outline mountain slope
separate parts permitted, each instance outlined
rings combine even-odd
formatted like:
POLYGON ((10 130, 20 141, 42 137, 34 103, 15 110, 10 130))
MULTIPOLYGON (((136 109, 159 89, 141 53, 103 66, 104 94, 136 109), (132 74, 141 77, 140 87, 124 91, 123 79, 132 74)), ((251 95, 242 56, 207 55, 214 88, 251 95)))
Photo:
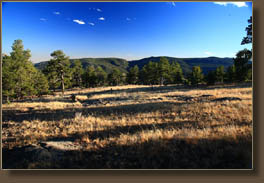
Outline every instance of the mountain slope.
MULTIPOLYGON (((233 64, 233 59, 231 58, 222 58, 216 57, 196 58, 182 58, 168 57, 164 57, 168 59, 170 63, 177 62, 181 65, 182 68, 184 73, 192 72, 191 71, 193 66, 197 66, 199 65, 202 69, 203 73, 207 73, 211 70, 215 70, 217 67, 222 65, 226 68, 233 64)), ((146 64, 150 61, 154 62, 158 62, 159 61, 161 57, 147 57, 149 58, 144 58, 140 60, 130 61, 129 64, 129 68, 134 66, 137 65, 140 69, 146 64)))
MULTIPOLYGON (((138 60, 128 61, 124 59, 116 58, 84 58, 78 59, 81 61, 83 68, 85 68, 92 65, 95 67, 100 66, 108 73, 109 73, 115 68, 119 69, 122 72, 128 72, 128 70, 132 67, 136 65, 141 69, 144 65, 151 61, 153 62, 157 62, 159 61, 161 57, 147 57, 149 58, 145 58, 138 60)), ((206 58, 182 58, 168 57, 164 57, 168 59, 170 63, 177 62, 180 64, 185 74, 189 72, 191 72, 193 66, 195 66, 199 65, 202 69, 203 73, 208 73, 208 71, 217 69, 215 68, 222 65, 226 68, 233 64, 233 59, 231 58, 208 57, 206 58)), ((35 67, 41 70, 46 66, 48 62, 46 61, 35 64, 35 67)), ((75 59, 70 59, 71 65, 72 66, 75 59)))
MULTIPOLYGON (((108 73, 110 73, 114 68, 118 68, 121 72, 127 72, 128 62, 128 61, 123 59, 117 58, 82 58, 78 59, 70 59, 71 67, 73 66, 74 60, 80 60, 83 67, 83 68, 87 68, 88 66, 92 66, 96 67, 100 66, 101 67, 108 73)), ((43 70, 46 66, 48 63, 48 61, 44 61, 35 64, 35 67, 41 70, 43 70)))

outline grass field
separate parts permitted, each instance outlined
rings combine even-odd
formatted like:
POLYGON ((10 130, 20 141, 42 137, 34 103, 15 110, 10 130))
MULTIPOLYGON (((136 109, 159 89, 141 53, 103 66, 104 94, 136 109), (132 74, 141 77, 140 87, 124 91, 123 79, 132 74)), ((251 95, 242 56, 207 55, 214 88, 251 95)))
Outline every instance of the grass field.
POLYGON ((214 168, 221 169, 252 169, 252 87, 248 83, 238 85, 231 85, 194 88, 179 86, 127 86, 107 87, 67 91, 64 97, 57 95, 3 104, 2 109, 2 136, 3 168, 9 169, 22 168, 58 168, 87 169, 91 168, 98 169, 120 168, 127 169, 210 169, 214 168), (78 101, 72 102, 70 94, 75 94, 78 101))

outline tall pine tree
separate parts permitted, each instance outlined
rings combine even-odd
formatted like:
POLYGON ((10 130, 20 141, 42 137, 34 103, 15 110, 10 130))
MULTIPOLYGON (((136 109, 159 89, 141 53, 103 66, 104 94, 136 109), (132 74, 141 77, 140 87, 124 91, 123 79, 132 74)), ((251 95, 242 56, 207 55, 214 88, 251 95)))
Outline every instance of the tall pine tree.
POLYGON ((129 73, 127 75, 127 83, 130 84, 136 84, 138 83, 139 75, 139 69, 137 65, 133 66, 135 67, 130 68, 129 73))
POLYGON ((15 40, 12 46, 12 51, 9 56, 3 56, 3 76, 3 82, 2 87, 3 91, 3 95, 9 100, 10 97, 18 98, 22 98, 26 96, 39 95, 47 93, 47 80, 40 71, 36 69, 30 60, 31 55, 29 50, 24 50, 24 48, 22 40, 15 40))
POLYGON ((80 60, 75 60, 73 65, 72 72, 72 85, 77 87, 81 87, 82 83, 82 76, 84 72, 82 65, 80 60))
POLYGON ((68 57, 64 54, 62 50, 57 50, 51 53, 52 58, 53 57, 48 63, 48 64, 45 69, 45 73, 48 74, 48 79, 51 87, 56 88, 57 88, 59 85, 63 96, 64 95, 65 87, 65 83, 70 84, 69 82, 71 74, 70 69, 70 64, 69 57, 68 57))
POLYGON ((160 61, 158 63, 158 73, 159 81, 159 85, 162 85, 166 83, 167 84, 170 79, 170 75, 169 73, 170 69, 170 65, 168 59, 164 58, 166 57, 161 57, 160 61))
POLYGON ((190 81, 192 85, 194 85, 198 86, 198 84, 202 82, 204 77, 202 73, 202 71, 200 67, 201 66, 195 66, 192 68, 192 72, 189 76, 189 81, 190 81))

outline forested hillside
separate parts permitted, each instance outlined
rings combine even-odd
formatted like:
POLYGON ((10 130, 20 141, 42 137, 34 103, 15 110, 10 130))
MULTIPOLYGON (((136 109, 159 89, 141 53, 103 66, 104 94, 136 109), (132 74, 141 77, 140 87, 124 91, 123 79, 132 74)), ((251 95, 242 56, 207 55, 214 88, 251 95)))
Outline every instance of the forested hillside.
MULTIPOLYGON (((103 68, 107 73, 109 73, 115 68, 119 69, 122 72, 128 72, 128 70, 136 65, 141 69, 143 66, 151 61, 154 62, 159 62, 161 57, 147 57, 149 58, 145 58, 138 60, 128 61, 124 59, 116 58, 82 58, 77 60, 80 60, 83 67, 84 68, 88 67, 89 66, 95 66, 95 67, 99 66, 103 68)), ((192 71, 192 67, 195 66, 200 66, 204 74, 207 74, 209 71, 214 70, 219 66, 224 66, 225 70, 226 69, 233 64, 233 58, 227 58, 229 57, 223 58, 216 57, 194 58, 182 58, 168 57, 164 57, 167 58, 170 63, 178 62, 180 65, 182 69, 184 74, 186 74, 192 71)), ((41 70, 47 65, 47 61, 46 61, 35 64, 35 67, 41 70)), ((71 65, 72 66, 75 59, 70 59, 71 65)))

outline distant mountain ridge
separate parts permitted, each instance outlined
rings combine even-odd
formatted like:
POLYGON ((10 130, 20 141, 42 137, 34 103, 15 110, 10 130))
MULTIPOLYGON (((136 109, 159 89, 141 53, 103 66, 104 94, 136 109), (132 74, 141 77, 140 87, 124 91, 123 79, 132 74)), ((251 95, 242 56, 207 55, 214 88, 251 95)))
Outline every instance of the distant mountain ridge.
MULTIPOLYGON (((85 68, 89 66, 93 66, 97 67, 100 66, 108 73, 109 73, 115 68, 119 69, 122 72, 128 72, 130 68, 136 65, 141 69, 144 65, 151 61, 154 62, 158 62, 162 56, 157 56, 159 57, 149 57, 137 60, 129 61, 119 58, 83 58, 77 59, 81 61, 83 68, 85 68)), ((168 59, 170 63, 177 62, 181 65, 184 74, 191 72, 193 66, 200 66, 202 70, 205 74, 209 72, 210 70, 214 70, 219 66, 223 65, 225 69, 233 64, 233 58, 226 57, 224 58, 215 57, 195 58, 181 58, 171 57, 163 56, 168 59)), ((36 68, 40 69, 40 70, 44 69, 48 62, 48 61, 38 63, 34 64, 36 68)), ((71 65, 72 67, 74 60, 78 60, 76 59, 70 59, 71 65)))

